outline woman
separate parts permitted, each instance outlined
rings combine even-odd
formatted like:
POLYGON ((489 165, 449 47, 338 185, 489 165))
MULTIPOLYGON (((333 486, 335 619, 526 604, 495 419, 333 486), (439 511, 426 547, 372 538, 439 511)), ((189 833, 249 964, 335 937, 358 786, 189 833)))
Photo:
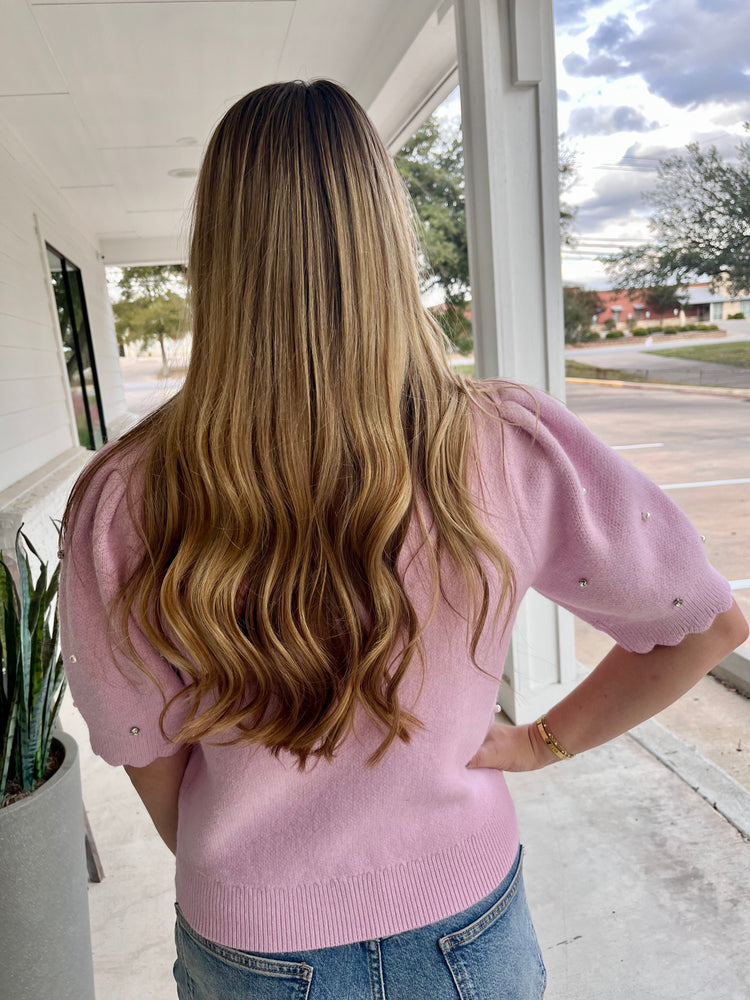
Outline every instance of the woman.
POLYGON ((183 390, 124 437, 102 449, 78 481, 65 512, 61 637, 73 696, 88 723, 94 751, 127 771, 176 862, 178 994, 191 1000, 239 998, 539 998, 547 977, 524 897, 517 823, 502 771, 537 769, 607 741, 673 702, 748 634, 725 581, 707 564, 698 535, 671 501, 546 394, 507 383, 464 380, 449 368, 439 330, 419 299, 416 244, 401 183, 371 123, 352 97, 331 82, 270 85, 245 96, 226 113, 209 142, 198 181, 188 268, 193 320, 193 353, 183 390), (492 725, 496 692, 518 601, 531 586, 610 634, 618 644, 586 680, 536 725, 492 725))

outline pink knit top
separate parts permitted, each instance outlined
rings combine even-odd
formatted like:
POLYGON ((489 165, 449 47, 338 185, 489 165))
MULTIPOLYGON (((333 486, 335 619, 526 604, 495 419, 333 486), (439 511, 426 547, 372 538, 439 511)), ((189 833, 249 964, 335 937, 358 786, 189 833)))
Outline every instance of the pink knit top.
MULTIPOLYGON (((267 952, 320 948, 391 935, 434 922, 477 903, 503 879, 514 860, 519 837, 513 804, 501 771, 465 768, 490 726, 509 636, 485 631, 476 654, 482 673, 469 662, 466 624, 443 602, 426 630, 424 684, 417 659, 399 692, 404 706, 412 707, 424 726, 408 746, 398 741, 375 768, 364 765, 382 737, 363 713, 333 763, 320 762, 302 774, 288 755, 202 743, 193 747, 180 792, 175 894, 188 922, 203 936, 234 948, 267 952)), ((476 430, 483 484, 483 518, 512 561, 517 579, 517 601, 532 587, 605 632, 626 649, 644 653, 657 644, 675 645, 687 634, 706 630, 731 605, 730 586, 707 562, 699 536, 684 515, 661 490, 597 438, 559 402, 539 391, 501 384, 491 396, 507 422, 503 425, 477 412, 476 430)), ((71 536, 66 539, 60 595, 62 648, 74 701, 88 724, 93 750, 111 764, 143 766, 178 749, 160 735, 158 721, 163 699, 152 683, 120 657, 124 678, 113 663, 105 643, 107 604, 133 567, 140 544, 126 509, 124 470, 113 462, 104 465, 85 496, 71 536)), ((431 594, 427 563, 412 526, 397 564, 418 616, 427 614, 431 594)), ((169 697, 181 688, 181 677, 134 630, 137 647, 169 697)), ((460 607, 459 579, 445 574, 445 591, 460 607)))

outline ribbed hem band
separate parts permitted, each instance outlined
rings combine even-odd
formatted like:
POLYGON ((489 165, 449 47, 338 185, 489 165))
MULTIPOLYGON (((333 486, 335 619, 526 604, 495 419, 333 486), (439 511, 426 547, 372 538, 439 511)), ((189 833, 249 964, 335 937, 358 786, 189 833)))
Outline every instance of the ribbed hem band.
POLYGON ((520 837, 513 809, 466 840, 442 852, 391 867, 344 878, 289 887, 254 887, 221 883, 178 866, 176 882, 177 899, 188 923, 202 936, 227 946, 247 951, 282 952, 314 949, 385 937, 427 925, 468 908, 490 893, 504 879, 516 856, 520 837))

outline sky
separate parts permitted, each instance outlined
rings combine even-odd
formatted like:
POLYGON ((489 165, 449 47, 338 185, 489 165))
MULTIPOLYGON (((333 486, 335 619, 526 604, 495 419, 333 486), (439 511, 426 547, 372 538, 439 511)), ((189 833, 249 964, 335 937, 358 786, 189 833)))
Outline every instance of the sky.
MULTIPOLYGON (((659 159, 683 151, 688 142, 698 141, 703 147, 714 145, 727 160, 733 158, 737 143, 748 136, 742 123, 750 119, 750 2, 743 0, 555 0, 558 103, 558 132, 564 134, 565 145, 575 154, 576 184, 565 194, 565 201, 578 209, 574 229, 578 247, 562 251, 563 282, 604 289, 609 283, 597 255, 648 241, 648 209, 642 194, 655 184, 659 159)), ((452 116, 459 112, 458 98, 454 93, 440 112, 452 116)))

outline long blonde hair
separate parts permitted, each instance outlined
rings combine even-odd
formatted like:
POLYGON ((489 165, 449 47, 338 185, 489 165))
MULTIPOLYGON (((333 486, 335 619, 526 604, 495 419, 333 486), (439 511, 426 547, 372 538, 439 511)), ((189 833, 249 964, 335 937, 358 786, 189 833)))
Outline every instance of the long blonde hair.
MULTIPOLYGON (((509 560, 481 523, 469 485, 472 451, 472 399, 482 395, 481 386, 452 372, 439 327, 422 304, 418 284, 418 248, 405 189, 372 124, 358 103, 338 85, 323 81, 270 84, 244 96, 227 111, 209 141, 197 183, 187 268, 194 344, 184 386, 174 397, 114 444, 103 462, 126 449, 137 450, 142 482, 133 519, 145 547, 142 561, 119 594, 120 621, 133 661, 148 674, 126 633, 132 611, 151 645, 185 677, 189 712, 174 740, 188 742, 223 736, 295 755, 302 768, 310 756, 330 759, 351 730, 359 707, 380 727, 384 738, 369 763, 378 761, 397 737, 407 743, 419 720, 399 702, 399 688, 424 631, 397 571, 396 560, 413 518, 419 525, 433 577, 433 611, 440 597, 440 567, 446 560, 464 576, 472 659, 489 613, 491 586, 478 553, 488 556, 499 574, 499 608, 511 606, 515 583, 509 560), (427 504, 436 540, 434 545, 418 501, 427 504)), ((73 489, 63 520, 64 531, 100 463, 94 458, 73 489)))

